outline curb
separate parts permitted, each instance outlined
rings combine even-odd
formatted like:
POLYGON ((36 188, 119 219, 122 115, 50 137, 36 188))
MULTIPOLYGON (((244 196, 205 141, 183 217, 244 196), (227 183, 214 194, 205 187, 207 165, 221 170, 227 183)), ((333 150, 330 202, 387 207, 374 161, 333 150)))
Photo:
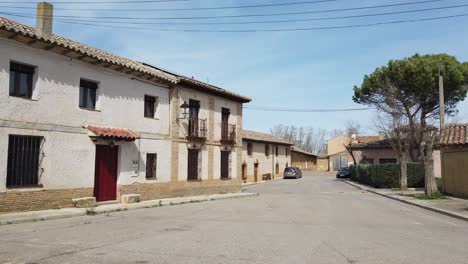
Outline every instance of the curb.
POLYGON ((18 224, 20 223, 44 221, 48 220, 68 218, 79 216, 81 216, 117 212, 140 209, 156 208, 157 207, 178 205, 219 200, 253 197, 259 196, 259 193, 241 193, 218 194, 186 197, 171 198, 146 201, 132 204, 115 204, 103 205, 93 208, 66 208, 55 210, 50 210, 27 212, 15 213, 0 215, 0 225, 18 224))
POLYGON ((451 217, 466 221, 468 222, 468 217, 457 213, 426 205, 425 205, 408 200, 398 198, 390 195, 384 194, 372 189, 368 188, 364 187, 366 186, 359 185, 350 181, 342 181, 352 186, 362 190, 388 198, 397 201, 410 205, 411 205, 424 209, 441 214, 451 217))

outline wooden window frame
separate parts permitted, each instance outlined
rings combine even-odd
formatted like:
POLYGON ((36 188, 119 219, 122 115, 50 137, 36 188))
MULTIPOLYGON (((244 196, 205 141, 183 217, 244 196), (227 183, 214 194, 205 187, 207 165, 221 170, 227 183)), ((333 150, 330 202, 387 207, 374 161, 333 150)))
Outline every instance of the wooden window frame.
POLYGON ((80 86, 79 95, 79 107, 83 109, 92 110, 96 110, 97 96, 97 91, 99 88, 99 83, 97 82, 84 79, 80 79, 80 83, 79 88, 80 86), (88 90, 93 90, 94 92, 94 97, 93 99, 94 105, 92 106, 87 105, 88 101, 88 90), (81 102, 82 100, 83 104, 82 106, 81 102), (82 90, 83 88, 83 92, 82 94, 82 90))
POLYGON ((155 118, 156 112, 157 98, 156 96, 146 95, 145 94, 144 101, 144 117, 147 118, 155 118), (147 110, 150 110, 148 113, 147 110), (150 108, 147 107, 149 106, 150 108))
POLYGON ((146 179, 149 180, 156 180, 157 178, 157 153, 147 153, 146 156, 146 179), (150 163, 153 162, 154 162, 154 164, 150 163))
POLYGON ((269 144, 265 144, 265 156, 268 157, 270 156, 270 145, 269 144))
POLYGON ((248 156, 252 156, 253 154, 253 144, 251 143, 247 143, 247 152, 248 156))
POLYGON ((32 98, 33 90, 33 83, 35 71, 36 66, 33 66, 17 62, 10 61, 10 71, 9 76, 10 80, 9 87, 9 95, 13 97, 25 98, 30 99, 32 98), (21 95, 20 88, 20 80, 21 74, 27 74, 27 88, 26 95, 21 95), (14 80, 15 81, 11 82, 12 72, 14 72, 14 80), (13 84, 13 90, 11 85, 13 84))

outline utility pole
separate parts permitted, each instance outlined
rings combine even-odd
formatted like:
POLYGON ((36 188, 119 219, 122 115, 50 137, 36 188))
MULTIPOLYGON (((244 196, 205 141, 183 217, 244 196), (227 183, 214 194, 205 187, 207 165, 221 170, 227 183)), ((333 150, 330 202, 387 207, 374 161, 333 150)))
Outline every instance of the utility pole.
POLYGON ((441 133, 443 129, 445 124, 445 110, 444 91, 444 82, 443 77, 441 74, 441 70, 439 67, 439 101, 440 119, 440 131, 441 133))

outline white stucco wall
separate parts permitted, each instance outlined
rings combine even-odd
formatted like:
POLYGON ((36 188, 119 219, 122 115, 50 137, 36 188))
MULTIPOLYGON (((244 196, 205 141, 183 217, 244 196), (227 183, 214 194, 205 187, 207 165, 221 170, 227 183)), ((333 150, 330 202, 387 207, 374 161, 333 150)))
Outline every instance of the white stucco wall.
POLYGON ((145 171, 146 153, 158 153, 157 181, 166 182, 170 180, 170 168, 169 111, 169 89, 162 85, 151 84, 133 79, 125 75, 50 52, 32 48, 1 38, 0 45, 0 192, 5 192, 8 140, 8 134, 40 135, 45 139, 43 151, 45 156, 42 165, 44 170, 39 179, 46 189, 94 187, 95 142, 91 141, 84 126, 90 124, 106 127, 127 128, 140 133, 143 139, 133 142, 116 142, 119 147, 119 167, 118 184, 130 184, 136 182, 146 182, 145 171), (9 96, 9 70, 10 60, 36 66, 33 100, 9 96), (97 81, 99 84, 96 111, 79 109, 79 88, 80 78, 97 81), (144 118, 144 95, 151 95, 159 98, 155 118, 144 118), (139 160, 135 173, 131 160, 139 160))

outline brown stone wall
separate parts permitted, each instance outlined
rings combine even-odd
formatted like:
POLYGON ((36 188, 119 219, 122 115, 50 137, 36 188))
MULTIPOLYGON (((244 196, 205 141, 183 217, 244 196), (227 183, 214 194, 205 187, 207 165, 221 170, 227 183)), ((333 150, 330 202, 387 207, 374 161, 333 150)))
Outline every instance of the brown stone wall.
POLYGON ((466 147, 447 147, 442 149, 441 153, 442 167, 442 171, 443 191, 448 194, 455 196, 461 197, 468 198, 468 146, 466 147))
POLYGON ((291 153, 291 160, 292 166, 297 167, 298 167, 302 170, 317 170, 317 158, 313 156, 307 155, 299 152, 293 151, 291 153))
POLYGON ((317 170, 320 171, 329 171, 329 162, 328 158, 318 158, 317 161, 317 170))
POLYGON ((215 194, 230 193, 241 192, 241 181, 238 179, 233 179, 231 180, 208 180, 196 182, 181 182, 141 184, 123 185, 118 186, 118 192, 120 195, 129 194, 140 194, 142 200, 152 200, 156 199, 178 197, 202 195, 215 194))
POLYGON ((72 189, 50 190, 24 191, 9 191, 5 193, 0 193, 0 213, 12 212, 29 211, 37 210, 56 209, 68 207, 73 207, 72 199, 77 198, 93 196, 93 188, 85 188, 81 189, 72 189))

